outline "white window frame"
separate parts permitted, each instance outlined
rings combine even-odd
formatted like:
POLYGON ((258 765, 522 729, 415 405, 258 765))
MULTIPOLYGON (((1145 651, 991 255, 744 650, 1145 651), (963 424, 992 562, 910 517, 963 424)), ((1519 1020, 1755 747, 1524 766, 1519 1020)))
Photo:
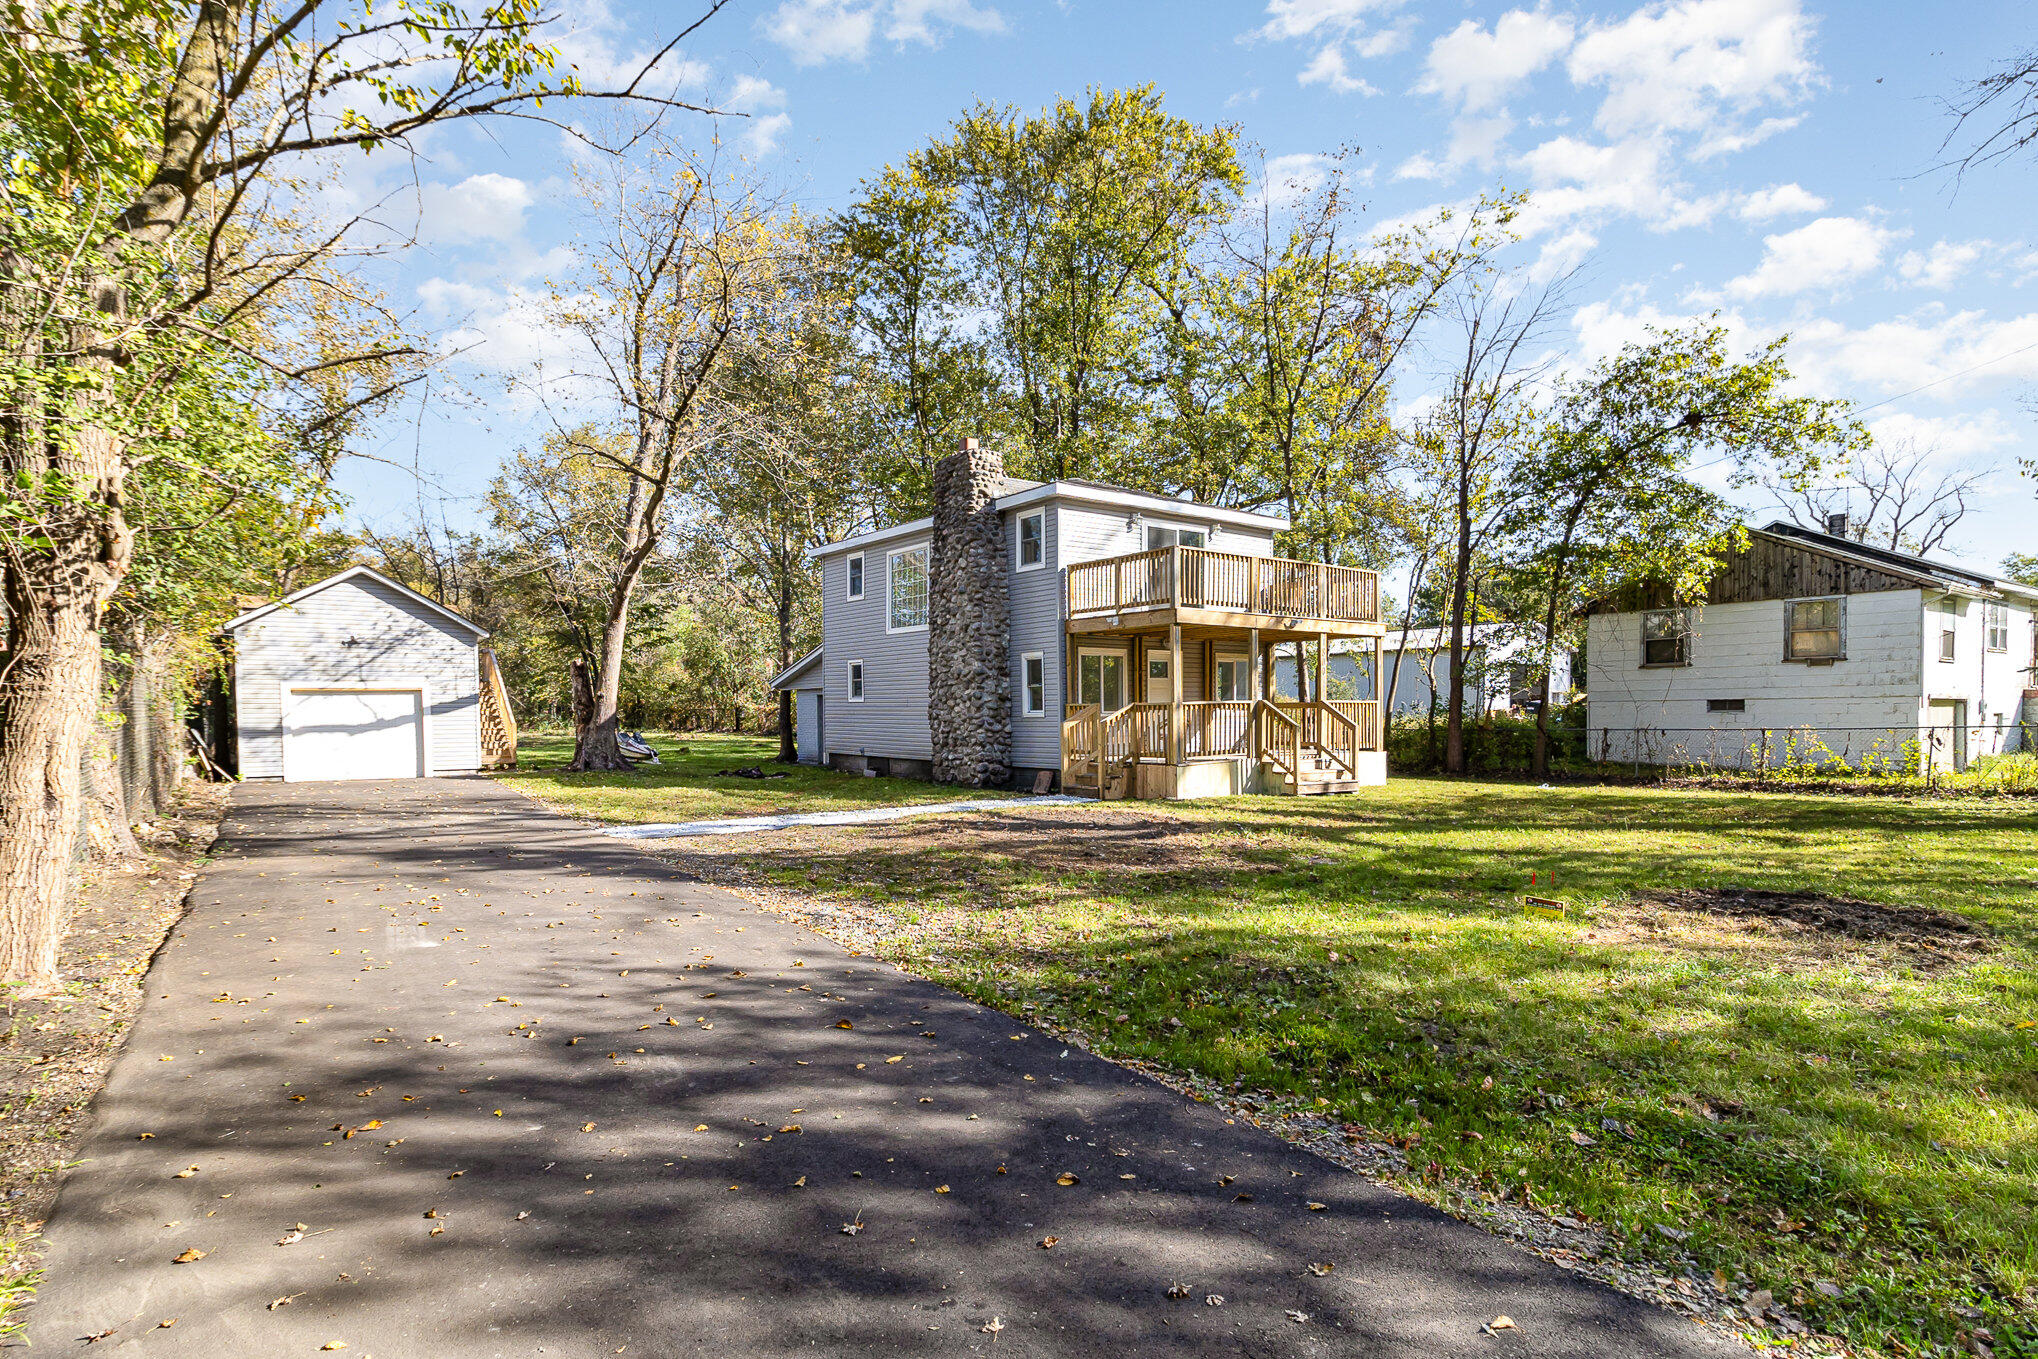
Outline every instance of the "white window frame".
POLYGON ((931 608, 931 549, 927 544, 889 551, 886 560, 886 630, 888 634, 922 633, 928 630, 928 622, 899 626, 894 623, 895 611, 894 579, 897 561, 905 556, 918 554, 923 560, 922 572, 928 597, 923 606, 923 610, 931 608))
POLYGON ((1693 627, 1690 607, 1644 610, 1640 616, 1640 668, 1688 668, 1693 662, 1693 627), (1653 662, 1648 659, 1648 621, 1651 616, 1670 613, 1681 614, 1683 621, 1681 658, 1673 661, 1653 662))
POLYGON ((1046 511, 1042 509, 1019 515, 1015 521, 1014 564, 1015 574, 1044 569, 1047 563, 1046 538, 1046 511), (1023 555, 1025 540, 1025 524, 1030 521, 1037 521, 1039 525, 1038 543, 1039 547, 1039 559, 1031 564, 1025 562, 1023 555))
POLYGON ((865 553, 858 552, 849 555, 846 559, 845 568, 845 587, 846 599, 850 601, 860 601, 865 598, 865 553))
POLYGON ((1217 701, 1242 702, 1250 701, 1251 679, 1250 658, 1243 656, 1220 654, 1214 657, 1210 688, 1217 701), (1234 696, 1227 700, 1222 695, 1222 678, 1226 666, 1235 667, 1233 684, 1234 696))
POLYGON ((1940 663, 1957 663, 1957 630, 1949 626, 1942 626, 1940 633, 1939 658, 1940 663))
MULTIPOLYGON (((1816 596, 1791 598, 1783 600, 1783 659, 1786 663, 1803 664, 1827 663, 1847 659, 1847 596, 1816 596), (1836 628, 1832 630, 1837 632, 1837 649, 1831 655, 1796 655, 1793 649, 1793 637, 1798 630, 1791 625, 1795 605, 1824 602, 1828 600, 1838 601, 1836 628)), ((1823 631, 1826 629, 1803 629, 1803 631, 1823 631)))
POLYGON ((847 664, 845 679, 846 702, 861 703, 864 699, 867 683, 867 673, 864 659, 850 659, 847 664))
POLYGON ((1180 546, 1180 536, 1184 533, 1192 533, 1203 539, 1203 543, 1188 545, 1194 548, 1208 549, 1210 537, 1207 525, 1203 525, 1162 520, 1144 519, 1141 532, 1142 550, 1161 550, 1150 545, 1151 534, 1156 530, 1169 530, 1175 534, 1176 542, 1162 546, 1180 546))
POLYGON ((2007 606, 1998 600, 1985 603, 1985 642, 1987 652, 2007 653, 2009 649, 2010 626, 2007 606))
POLYGON ((1046 705, 1045 701, 1046 681, 1045 658, 1043 652, 1035 651, 1021 654, 1021 695, 1023 715, 1027 717, 1040 717, 1045 715, 1046 705), (1030 678, 1030 668, 1038 666, 1038 685, 1030 678), (1034 701, 1036 687, 1038 691, 1038 702, 1034 701))

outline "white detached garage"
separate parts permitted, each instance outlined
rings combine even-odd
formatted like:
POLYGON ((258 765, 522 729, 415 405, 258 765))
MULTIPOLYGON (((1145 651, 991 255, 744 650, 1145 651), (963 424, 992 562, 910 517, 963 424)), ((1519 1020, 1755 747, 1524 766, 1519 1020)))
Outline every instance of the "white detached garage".
POLYGON ((241 779, 307 781, 412 778, 477 771, 481 766, 481 642, 488 633, 445 607, 365 567, 356 567, 238 617, 225 626, 235 645, 233 678, 241 779))

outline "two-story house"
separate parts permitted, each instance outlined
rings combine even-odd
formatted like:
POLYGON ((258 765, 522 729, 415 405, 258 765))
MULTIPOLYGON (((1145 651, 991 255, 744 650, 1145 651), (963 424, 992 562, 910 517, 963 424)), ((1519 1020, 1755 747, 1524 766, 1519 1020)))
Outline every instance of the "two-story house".
POLYGON ((800 758, 836 768, 971 782, 1031 783, 1048 771, 1068 790, 1103 796, 1187 797, 1235 793, 1343 791, 1386 778, 1376 703, 1328 699, 1321 672, 1311 700, 1276 700, 1269 673, 1277 644, 1306 643, 1322 670, 1335 640, 1362 639, 1376 650, 1382 631, 1377 577, 1369 571, 1278 558, 1272 551, 1286 519, 1073 479, 1039 483, 1011 479, 970 439, 937 470, 935 515, 830 543, 815 553, 824 595, 822 645, 772 682, 795 691, 800 758), (943 726, 966 710, 973 752, 962 762, 989 775, 943 772, 943 726))
POLYGON ((2029 732, 2038 731, 2038 590, 2000 577, 1857 541, 1842 516, 1833 516, 1825 533, 1780 521, 1749 532, 1748 547, 1730 558, 1708 583, 1704 601, 1685 607, 1663 597, 1610 601, 1595 607, 1587 625, 1588 721, 1593 754, 1615 761, 1748 767, 1836 757, 1855 767, 1923 761, 1958 769, 1975 756, 2030 747, 2029 732))

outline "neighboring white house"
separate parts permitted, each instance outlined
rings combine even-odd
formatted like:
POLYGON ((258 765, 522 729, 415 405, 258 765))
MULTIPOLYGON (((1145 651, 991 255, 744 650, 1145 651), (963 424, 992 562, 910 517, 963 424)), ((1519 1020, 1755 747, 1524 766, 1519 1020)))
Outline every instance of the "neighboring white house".
POLYGON ((1958 768, 1977 755, 2030 747, 2038 706, 2038 590, 1992 575, 1858 542, 1837 516, 1829 534, 1778 521, 1751 532, 1750 545, 1713 577, 1703 604, 1675 608, 1659 597, 1596 607, 1588 626, 1588 726, 1591 753, 1618 761, 1746 767, 1834 755, 1852 765, 1921 757, 1941 767, 1958 768))
MULTIPOLYGON (((1509 624, 1481 624, 1468 628, 1465 652, 1465 710, 1501 713, 1531 705, 1539 696, 1540 632, 1509 624)), ((1412 628, 1405 639, 1399 629, 1390 626, 1381 640, 1382 685, 1393 685, 1392 714, 1427 714, 1434 700, 1440 713, 1447 704, 1450 687, 1450 637, 1448 628, 1412 628)), ((1370 673, 1370 651, 1357 653, 1334 645, 1330 671, 1329 697, 1371 699, 1376 695, 1370 673)), ((1550 695, 1554 706, 1571 702, 1573 656, 1561 646, 1552 657, 1550 695)), ((1276 663, 1276 690, 1286 698, 1296 694, 1299 656, 1276 663)))
POLYGON ((937 467, 937 515, 853 536, 815 551, 823 592, 822 645, 772 680, 773 688, 794 691, 799 759, 858 772, 933 778, 939 763, 929 698, 942 687, 929 662, 940 662, 981 736, 984 764, 1027 786, 1045 772, 1103 796, 1189 796, 1242 791, 1342 792, 1386 777, 1376 704, 1289 704, 1275 714, 1267 663, 1281 645, 1379 636, 1377 578, 1371 571, 1278 559, 1273 544, 1286 519, 1077 480, 1037 483, 1001 477, 972 440, 954 459, 977 458, 968 514, 943 510, 937 467), (956 556, 937 546, 937 522, 955 524, 956 556), (946 640, 949 629, 975 619, 969 640, 946 640))
POLYGON ((234 644, 234 698, 241 779, 303 781, 408 778, 472 772, 483 766, 481 722, 483 684, 479 643, 488 633, 450 610, 365 567, 356 567, 231 620, 225 627, 234 644))

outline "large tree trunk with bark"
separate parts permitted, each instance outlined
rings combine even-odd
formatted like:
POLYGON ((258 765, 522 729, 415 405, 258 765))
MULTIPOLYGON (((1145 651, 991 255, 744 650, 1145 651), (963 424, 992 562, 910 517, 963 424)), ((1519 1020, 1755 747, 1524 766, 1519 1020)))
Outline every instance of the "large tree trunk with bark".
POLYGON ((12 568, 8 572, 8 606, 14 621, 10 662, 0 701, 0 981, 23 983, 25 995, 57 994, 59 946, 66 926, 81 816, 82 758, 92 737, 98 710, 101 664, 96 595, 86 584, 51 598, 47 580, 26 580, 12 568))
POLYGON ((576 713, 576 750, 571 771, 626 771, 635 767, 623 753, 618 740, 620 683, 629 611, 629 583, 619 588, 603 630, 601 666, 584 720, 576 713))
POLYGON ((793 724, 793 691, 782 689, 777 693, 777 708, 779 732, 779 749, 776 759, 782 763, 797 763, 797 750, 793 724))

